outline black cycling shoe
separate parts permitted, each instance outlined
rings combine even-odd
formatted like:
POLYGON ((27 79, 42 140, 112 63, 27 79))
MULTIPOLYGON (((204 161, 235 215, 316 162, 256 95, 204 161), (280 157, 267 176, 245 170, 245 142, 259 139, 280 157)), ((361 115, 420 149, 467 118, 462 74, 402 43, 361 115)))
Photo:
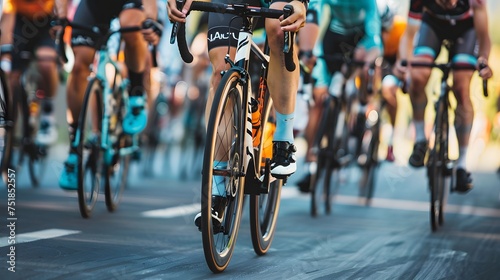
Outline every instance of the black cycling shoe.
POLYGON ((471 174, 464 169, 462 168, 458 168, 456 172, 456 182, 455 191, 459 192, 460 193, 466 193, 472 189, 473 187, 472 181, 471 174))
POLYGON ((276 178, 281 179, 285 179, 296 171, 296 161, 295 152, 297 151, 296 147, 292 144, 286 141, 273 141, 273 157, 271 161, 271 175, 276 178))
POLYGON ((298 187, 300 192, 304 193, 308 193, 310 192, 310 188, 311 174, 308 172, 301 180, 297 182, 298 187))
POLYGON ((416 142, 414 145, 413 151, 409 159, 409 164, 413 167, 423 167, 426 153, 427 153, 428 145, 427 141, 419 141, 421 142, 416 142))
MULTIPOLYGON (((212 205, 215 207, 212 207, 212 217, 213 229, 214 233, 220 232, 222 231, 222 227, 221 226, 225 210, 227 203, 227 199, 226 197, 218 196, 212 196, 212 205)), ((195 216, 194 221, 195 224, 201 232, 201 212, 195 216)))

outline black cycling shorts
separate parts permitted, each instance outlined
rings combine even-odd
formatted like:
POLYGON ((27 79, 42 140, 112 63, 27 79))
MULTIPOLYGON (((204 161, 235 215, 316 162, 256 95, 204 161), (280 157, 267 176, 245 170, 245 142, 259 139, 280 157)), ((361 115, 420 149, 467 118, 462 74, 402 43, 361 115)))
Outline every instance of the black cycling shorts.
POLYGON ((324 36, 322 45, 323 49, 323 54, 325 55, 327 68, 329 73, 334 73, 340 71, 342 66, 342 63, 328 61, 328 57, 342 55, 345 63, 349 61, 354 57, 354 52, 360 41, 364 38, 365 34, 364 30, 360 30, 357 32, 352 33, 354 34, 345 35, 333 32, 331 30, 327 29, 324 36))
MULTIPOLYGON (((208 51, 215 47, 228 46, 236 47, 238 39, 238 35, 242 24, 242 19, 234 15, 217 13, 209 13, 208 22, 208 51)), ((260 0, 213 0, 214 3, 229 3, 233 4, 246 3, 250 6, 260 7, 262 5, 260 0)), ((254 18, 254 29, 264 28, 265 20, 261 18, 254 18)), ((292 0, 274 0, 271 2, 289 2, 292 0)))
POLYGON ((33 57, 35 50, 41 47, 47 47, 55 49, 55 42, 50 33, 52 17, 46 17, 38 18, 33 20, 18 14, 16 14, 15 25, 13 37, 12 68, 13 71, 24 71, 29 64, 31 59, 33 57))
POLYGON ((472 18, 460 21, 458 21, 453 25, 448 21, 436 19, 424 13, 421 26, 418 33, 417 43, 414 49, 414 56, 426 56, 434 59, 439 55, 444 39, 453 43, 453 49, 450 50, 454 54, 452 58, 453 61, 458 63, 475 65, 477 61, 478 51, 478 44, 472 18))
MULTIPOLYGON (((127 9, 142 9, 142 0, 82 0, 79 4, 74 17, 73 22, 79 25, 87 26, 91 27, 96 26, 102 31, 105 32, 109 29, 111 20, 119 16, 120 12, 127 9)), ((104 42, 99 42, 98 38, 94 33, 83 30, 73 29, 72 31, 71 42, 72 46, 86 46, 98 49, 98 43, 106 43, 104 42)))

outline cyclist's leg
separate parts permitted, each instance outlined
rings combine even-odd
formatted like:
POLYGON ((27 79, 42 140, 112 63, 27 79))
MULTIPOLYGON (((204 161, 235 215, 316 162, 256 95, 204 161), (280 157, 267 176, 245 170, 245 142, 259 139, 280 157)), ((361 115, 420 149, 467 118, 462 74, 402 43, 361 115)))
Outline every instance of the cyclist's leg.
MULTIPOLYGON (((82 30, 73 29, 71 37, 72 48, 74 53, 75 59, 74 65, 72 70, 68 77, 67 84, 67 90, 66 95, 68 110, 67 116, 70 144, 72 143, 76 130, 85 91, 87 84, 87 79, 90 74, 90 66, 93 61, 95 52, 97 38, 92 34, 82 30)), ((77 160, 76 151, 70 146, 69 154, 59 180, 59 184, 61 188, 69 190, 77 190, 77 160)), ((94 17, 92 11, 88 5, 88 1, 81 1, 78 7, 73 20, 77 24, 85 26, 93 26, 99 24, 105 24, 102 19, 94 17)))
MULTIPOLYGON (((208 121, 216 89, 221 81, 221 71, 227 70, 230 66, 225 61, 225 57, 229 46, 231 46, 229 50, 230 56, 234 58, 239 28, 241 25, 241 19, 233 19, 233 15, 226 15, 210 13, 208 17, 208 42, 209 58, 213 69, 210 80, 209 92, 205 109, 205 120, 208 121), (228 32, 228 25, 230 28, 228 32)), ((212 215, 215 220, 222 221, 223 210, 227 201, 226 197, 225 176, 213 176, 212 195, 213 199, 213 211, 212 215)), ((226 168, 229 159, 226 158, 227 152, 221 150, 216 152, 215 158, 217 162, 217 166, 221 168, 226 168)), ((201 212, 195 216, 195 224, 200 225, 201 212)), ((252 1, 252 5, 260 6, 259 1, 252 1)), ((217 0, 216 2, 226 3, 226 0, 217 0)), ((231 141, 231 139, 224 139, 221 141, 231 141)), ((230 133, 224 133, 226 136, 230 133)), ((229 146, 230 142, 225 145, 229 146)), ((245 2, 243 1, 235 1, 238 2, 245 2)))
POLYGON ((46 18, 46 24, 39 32, 38 48, 36 50, 36 57, 38 57, 38 69, 41 76, 38 82, 40 92, 37 92, 37 97, 42 98, 41 103, 40 125, 36 139, 37 143, 43 144, 45 145, 54 143, 58 139, 58 134, 56 126, 56 119, 54 115, 54 109, 53 100, 56 95, 59 82, 59 78, 56 60, 57 60, 57 54, 55 48, 55 42, 49 33, 50 27, 50 18, 46 18))
MULTIPOLYGON (((280 27, 279 21, 272 19, 266 19, 266 28, 267 36, 270 48, 270 59, 268 77, 268 81, 269 91, 271 95, 276 113, 276 129, 273 141, 273 158, 271 162, 271 174, 275 176, 288 176, 292 174, 296 171, 296 160, 295 156, 296 148, 294 144, 293 125, 297 91, 300 72, 298 66, 294 71, 290 72, 284 67, 283 42, 284 34, 280 27)), ((290 1, 284 0, 279 0, 271 3, 270 7, 274 9, 282 9, 290 1)), ((295 65, 298 65, 298 59, 295 54, 293 57, 295 65)))
MULTIPOLYGON (((130 32, 122 34, 122 37, 125 42, 125 60, 128 70, 128 76, 130 81, 129 102, 129 109, 123 123, 123 128, 126 133, 133 134, 139 133, 146 127, 147 121, 147 114, 145 108, 145 94, 144 80, 146 65, 146 60, 148 56, 147 44, 140 32, 130 32)), ((124 6, 119 16, 120 22, 120 26, 123 28, 135 26, 141 26, 142 22, 147 18, 141 8, 143 3, 138 0, 128 0, 123 2, 124 6)))
MULTIPOLYGON (((423 167, 428 144, 425 129, 424 116, 427 103, 427 98, 425 90, 426 85, 430 77, 431 69, 422 67, 413 67, 411 70, 411 81, 409 89, 410 99, 412 104, 413 114, 413 122, 415 129, 415 143, 412 154, 409 160, 409 164, 414 167, 423 167)), ((438 38, 438 36, 434 30, 426 22, 422 22, 418 35, 418 42, 414 48, 413 61, 418 62, 424 62, 429 63, 433 62, 440 52, 442 40, 438 38)))
MULTIPOLYGON (((462 192, 466 192, 472 188, 472 180, 469 173, 466 170, 466 159, 470 135, 474 116, 474 112, 470 97, 470 82, 474 72, 470 70, 453 71, 453 91, 457 100, 457 106, 455 112, 455 126, 459 147, 459 156, 457 160, 457 171, 456 190, 462 192)), ((467 64, 475 66, 477 62, 477 53, 475 53, 477 42, 475 32, 472 27, 462 35, 459 40, 455 40, 456 54, 452 59, 454 63, 467 64)))
POLYGON ((392 71, 393 63, 386 65, 382 71, 384 72, 382 81, 381 86, 381 94, 383 99, 385 103, 385 107, 389 116, 391 127, 392 128, 390 134, 388 138, 388 150, 386 158, 387 161, 392 162, 395 160, 393 148, 393 141, 397 110, 397 99, 396 94, 398 89, 399 81, 391 72, 392 71))

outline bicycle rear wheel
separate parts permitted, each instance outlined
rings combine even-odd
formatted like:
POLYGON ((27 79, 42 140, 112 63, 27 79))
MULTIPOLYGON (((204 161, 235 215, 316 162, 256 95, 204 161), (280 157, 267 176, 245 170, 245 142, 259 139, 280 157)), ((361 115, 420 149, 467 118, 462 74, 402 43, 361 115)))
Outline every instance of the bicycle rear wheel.
POLYGON ((445 173, 445 155, 446 151, 445 150, 448 131, 447 133, 448 126, 447 121, 446 104, 443 99, 440 98, 437 105, 435 126, 434 129, 434 146, 430 152, 428 166, 428 174, 430 190, 430 222, 432 231, 436 231, 444 221, 445 173))
POLYGON ((225 270, 232 256, 241 220, 244 192, 244 184, 243 161, 246 157, 244 150, 243 139, 246 132, 243 129, 243 123, 246 119, 246 104, 242 104, 242 90, 239 72, 230 69, 223 77, 217 90, 212 105, 207 130, 207 140, 205 148, 202 177, 201 218, 201 227, 204 253, 207 264, 214 274, 225 270), (218 193, 226 193, 227 202, 220 226, 212 222, 212 199, 215 175, 219 182, 222 177, 225 181, 225 190, 218 190, 218 193))
MULTIPOLYGON (((281 191, 283 184, 283 180, 279 179, 274 179, 266 187, 269 192, 256 195, 250 195, 250 223, 252 242, 254 250, 257 255, 262 255, 266 254, 270 247, 273 240, 276 229, 278 215, 279 211, 281 191)), ((260 142, 258 149, 254 149, 254 155, 256 155, 256 168, 260 169, 260 176, 266 175, 270 176, 270 161, 272 157, 272 143, 275 125, 269 118, 270 110, 272 106, 272 101, 267 93, 264 102, 261 116, 260 135, 260 142)))
POLYGON ((78 143, 77 147, 78 163, 78 197, 80 212, 83 218, 89 218, 97 200, 101 182, 102 165, 102 156, 100 135, 103 112, 102 96, 103 90, 101 82, 96 77, 89 81, 86 91, 78 122, 78 130, 76 134, 78 143))
MULTIPOLYGON (((111 147, 105 152, 103 172, 105 176, 105 200, 108 211, 111 212, 115 211, 118 207, 124 190, 127 184, 131 158, 133 149, 132 146, 132 136, 123 134, 122 123, 125 110, 125 104, 123 98, 125 88, 113 92, 113 97, 116 105, 111 114, 108 129, 108 142, 107 146, 111 147)), ((115 81, 120 79, 115 78, 115 81)))
POLYGON ((0 161, 0 167, 3 179, 3 181, 7 184, 9 169, 11 166, 11 157, 14 134, 14 115, 12 95, 11 96, 4 73, 0 68, 0 161))

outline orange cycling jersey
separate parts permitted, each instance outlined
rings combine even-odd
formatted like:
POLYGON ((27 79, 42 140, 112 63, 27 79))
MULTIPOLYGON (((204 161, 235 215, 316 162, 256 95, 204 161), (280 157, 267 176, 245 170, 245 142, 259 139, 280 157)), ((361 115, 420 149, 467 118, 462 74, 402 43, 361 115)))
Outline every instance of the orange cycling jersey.
POLYGON ((15 13, 31 18, 43 17, 52 14, 55 0, 6 0, 3 12, 6 13, 15 13))
POLYGON ((391 30, 387 32, 383 32, 384 57, 395 57, 397 54, 400 40, 406 28, 407 22, 403 17, 396 15, 394 18, 393 26, 391 30))

